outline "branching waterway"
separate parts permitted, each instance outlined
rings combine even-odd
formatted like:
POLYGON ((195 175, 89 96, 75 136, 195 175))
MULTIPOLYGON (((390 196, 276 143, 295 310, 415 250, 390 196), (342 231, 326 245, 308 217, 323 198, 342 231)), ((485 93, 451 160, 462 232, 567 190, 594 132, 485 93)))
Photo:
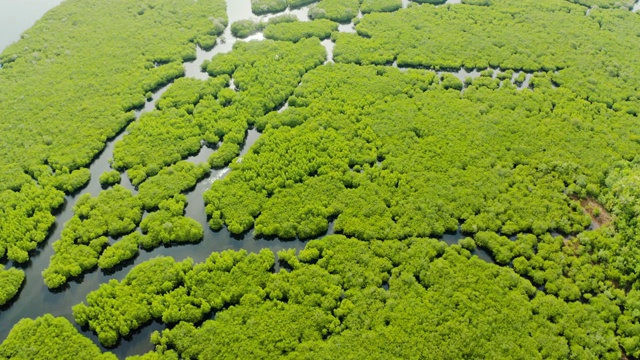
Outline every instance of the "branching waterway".
MULTIPOLYGON (((196 245, 166 246, 149 251, 142 250, 137 257, 110 271, 95 270, 75 279, 60 289, 52 291, 45 287, 41 273, 49 264, 49 260, 53 253, 52 243, 61 237, 61 232, 66 222, 74 216, 73 207, 83 194, 98 195, 102 189, 98 180, 101 174, 109 170, 115 144, 126 136, 126 129, 108 141, 104 149, 94 160, 90 167, 91 180, 81 191, 66 196, 65 203, 56 214, 56 222, 50 232, 48 239, 40 245, 28 263, 20 265, 9 262, 8 266, 23 269, 26 275, 26 280, 18 296, 10 303, 0 309, 0 340, 5 339, 10 329, 22 318, 34 318, 49 313, 67 318, 86 336, 90 338, 104 350, 111 351, 121 358, 132 355, 142 354, 154 348, 149 341, 151 333, 166 326, 158 322, 153 322, 124 338, 115 348, 107 349, 101 346, 92 331, 78 327, 72 316, 72 306, 83 301, 90 292, 112 279, 122 280, 132 267, 157 256, 169 255, 180 261, 188 257, 197 262, 203 262, 212 252, 230 249, 237 250, 244 249, 250 252, 258 252, 265 248, 277 251, 289 248, 302 249, 306 243, 299 241, 284 241, 277 239, 254 238, 252 231, 240 236, 234 236, 225 229, 217 232, 210 230, 207 223, 203 193, 211 187, 212 182, 223 178, 230 172, 229 168, 215 169, 187 193, 188 203, 185 215, 198 221, 204 227, 204 239, 196 245)), ((217 54, 230 52, 238 39, 232 36, 229 25, 214 48, 208 51, 197 48, 197 60, 185 64, 185 76, 205 80, 209 75, 202 71, 200 66, 204 60, 209 59, 217 54)), ((281 13, 257 17, 252 14, 250 0, 227 0, 229 24, 242 19, 266 20, 281 13)), ((142 109, 136 111, 136 120, 143 114, 154 110, 156 102, 171 85, 169 84, 156 91, 142 109)), ((199 153, 186 159, 194 163, 204 163, 216 149, 204 144, 199 153)), ((248 133, 240 157, 244 156, 261 134, 251 128, 248 133)), ((308 7, 297 9, 287 9, 284 13, 294 14, 302 21, 309 21, 308 7)), ((459 231, 454 234, 446 234, 442 239, 452 245, 463 237, 459 231)), ((327 49, 327 62, 333 62, 333 41, 326 40, 322 43, 327 49)), ((126 176, 122 176, 121 185, 136 194, 137 190, 126 176)), ((340 31, 355 32, 355 27, 353 23, 340 26, 340 31)), ((257 33, 244 41, 263 40, 262 33, 257 33)), ((478 250, 479 257, 491 262, 491 257, 482 250, 478 250)), ((460 73, 461 80, 467 76, 477 76, 476 72, 460 73)), ((328 233, 333 233, 333 223, 330 224, 328 233)), ((289 107, 287 102, 280 111, 289 107)), ((230 87, 235 90, 233 79, 230 87)))

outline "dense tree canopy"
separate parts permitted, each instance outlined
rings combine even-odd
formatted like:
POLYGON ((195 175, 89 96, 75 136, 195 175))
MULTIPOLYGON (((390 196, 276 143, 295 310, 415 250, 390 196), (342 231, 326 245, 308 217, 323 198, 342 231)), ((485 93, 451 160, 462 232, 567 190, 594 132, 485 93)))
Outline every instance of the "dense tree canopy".
POLYGON ((132 195, 130 191, 116 184, 116 186, 100 193, 98 197, 92 198, 90 194, 83 194, 74 207, 74 217, 67 222, 61 234, 61 238, 55 241, 53 245, 55 253, 51 258, 49 267, 43 271, 44 281, 49 288, 56 288, 64 284, 70 277, 77 276, 97 266, 100 255, 108 244, 107 236, 118 237, 129 233, 136 229, 142 218, 142 203, 139 198, 132 195))
POLYGON ((546 76, 535 76, 533 82, 539 91, 520 91, 505 81, 499 89, 485 86, 501 80, 482 77, 475 79, 461 95, 457 88, 450 89, 446 79, 440 85, 432 73, 425 71, 402 72, 395 69, 345 65, 323 66, 307 74, 289 102, 290 107, 281 113, 271 113, 255 123, 265 134, 226 178, 214 183, 207 199, 214 229, 223 220, 232 232, 241 233, 255 224, 257 234, 276 235, 287 238, 317 236, 327 229, 327 219, 336 217, 336 231, 366 239, 437 235, 456 230, 460 221, 463 232, 500 231, 506 235, 529 232, 539 235, 552 230, 567 234, 578 233, 590 225, 591 220, 571 196, 598 196, 602 190, 605 173, 612 163, 633 158, 639 149, 635 139, 636 117, 582 100, 570 91, 552 88, 546 76))
POLYGON ((244 251, 215 253, 204 263, 192 266, 190 262, 176 263, 169 258, 154 259, 137 267, 120 283, 113 281, 88 296, 89 306, 82 304, 74 307, 74 315, 81 324, 89 322, 105 345, 155 316, 167 323, 179 322, 174 328, 153 335, 152 340, 156 345, 156 355, 189 359, 218 357, 299 358, 361 358, 373 353, 383 358, 464 358, 489 356, 493 358, 621 358, 615 332, 617 318, 630 326, 636 321, 634 315, 620 315, 621 291, 587 297, 584 302, 572 302, 538 290, 527 280, 519 276, 511 269, 482 261, 459 245, 449 246, 436 240, 414 238, 403 241, 396 240, 365 242, 340 236, 331 236, 310 242, 297 256, 293 250, 278 253, 279 260, 289 269, 271 273, 273 254, 269 251, 248 255, 244 251), (200 321, 207 312, 216 309, 214 320, 200 321))
POLYGON ((23 184, 19 192, 9 191, 0 191, 0 259, 5 257, 20 264, 29 260, 29 251, 34 250, 38 244, 45 240, 51 227, 55 221, 55 217, 50 213, 64 203, 64 194, 60 191, 50 187, 41 187, 32 183, 23 184))
POLYGON ((133 109, 144 104, 144 95, 184 73, 181 62, 194 57, 195 43, 211 43, 226 25, 225 1, 221 0, 179 1, 155 0, 144 4, 134 1, 69 0, 54 9, 23 34, 21 40, 7 47, 0 55, 0 114, 2 134, 0 141, 0 258, 8 250, 12 259, 22 262, 28 259, 27 253, 37 243, 43 240, 54 219, 50 213, 62 203, 62 195, 58 190, 70 193, 88 183, 90 173, 86 167, 103 148, 106 140, 112 137, 134 119, 133 109), (4 207, 16 201, 24 204, 10 212, 4 207), (33 208, 33 196, 42 197, 35 211, 25 209, 33 208), (32 185, 34 178, 39 185, 37 191, 32 185))
POLYGON ((130 331, 143 325, 162 312, 162 306, 153 304, 158 302, 184 281, 185 273, 191 269, 193 263, 189 260, 179 263, 175 262, 172 258, 164 257, 151 260, 136 267, 120 282, 112 280, 108 283, 101 285, 99 289, 91 293, 87 298, 87 306, 83 303, 73 307, 73 314, 76 321, 81 325, 89 325, 98 335, 100 342, 107 346, 113 346, 120 336, 128 335, 130 331))
POLYGON ((304 22, 297 21, 293 22, 283 22, 267 25, 264 30, 264 36, 268 39, 297 42, 304 38, 308 38, 315 37, 321 39, 326 39, 330 37, 332 33, 338 30, 338 24, 334 22, 324 19, 319 20, 304 22))
MULTIPOLYGON (((167 327, 151 336, 156 350, 134 359, 281 358, 550 358, 611 359, 640 358, 640 121, 639 18, 627 0, 464 0, 459 4, 444 4, 445 0, 419 0, 405 8, 397 0, 321 0, 309 7, 309 21, 300 21, 290 12, 261 21, 239 20, 230 29, 239 38, 264 30, 265 41, 237 41, 230 52, 218 54, 201 65, 209 80, 183 78, 182 60, 192 59, 194 43, 211 48, 226 24, 222 1, 204 0, 189 4, 154 0, 144 5, 122 0, 111 8, 72 13, 94 0, 69 0, 1 55, 0 83, 12 91, 0 90, 0 115, 6 115, 7 140, 0 157, 0 225, 0 257, 20 264, 45 239, 64 196, 89 182, 88 163, 117 132, 129 124, 122 141, 115 144, 113 170, 99 177, 105 189, 97 196, 81 195, 54 248, 55 253, 43 275, 46 285, 54 289, 97 266, 118 272, 118 265, 160 245, 200 243, 209 229, 186 215, 187 194, 216 167, 232 170, 203 194, 209 226, 248 238, 311 239, 303 250, 215 251, 202 263, 160 256, 138 264, 122 279, 106 282, 72 309, 77 323, 94 331, 102 344, 109 347, 155 320, 167 327), (90 52, 87 44, 49 38, 48 30, 75 37, 75 30, 113 32, 112 26, 123 26, 120 40, 99 33, 92 41, 114 51, 112 64, 103 51, 90 52), (143 104, 146 93, 173 81, 152 110, 133 122, 133 109, 143 104), (47 109, 24 94, 40 96, 42 84, 52 84, 42 101, 59 101, 47 109), (252 126, 263 135, 239 156, 252 126), (205 146, 213 152, 206 164, 189 162, 205 146), (125 170, 137 192, 118 185, 125 170), (67 65, 75 61, 96 65, 74 72, 67 65), (122 12, 130 15, 127 23, 105 21, 122 12), (14 158, 18 144, 29 149, 14 158), (168 31, 162 44, 154 35, 168 31), (37 82, 30 71, 42 69, 37 82), (106 13, 93 25, 98 10, 106 13), (333 46, 333 62, 325 62, 333 46)), ((0 348, 0 358, 38 357, 44 347, 61 357, 86 342, 62 319, 21 320, 0 348)), ((21 270, 0 270, 0 305, 15 296, 25 278, 21 270)), ((309 4, 308 0, 251 0, 253 12, 258 15, 309 4)), ((87 354, 109 357, 88 343, 87 354)))
POLYGON ((30 319, 23 319, 14 326, 6 340, 0 346, 0 359, 29 359, 38 360, 70 358, 92 360, 107 360, 118 359, 112 353, 102 353, 98 347, 90 340, 78 333, 71 323, 64 318, 55 318, 48 314, 34 320, 30 319))
POLYGON ((359 0, 321 0, 320 2, 312 6, 309 11, 309 16, 313 19, 327 19, 342 23, 347 23, 349 22, 358 15, 360 4, 359 0))

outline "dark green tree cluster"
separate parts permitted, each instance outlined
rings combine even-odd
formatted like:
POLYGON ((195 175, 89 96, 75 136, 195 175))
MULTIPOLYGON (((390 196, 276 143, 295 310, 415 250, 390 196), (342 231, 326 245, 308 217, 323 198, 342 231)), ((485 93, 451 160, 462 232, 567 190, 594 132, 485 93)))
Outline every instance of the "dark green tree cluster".
POLYGON ((5 268, 0 268, 0 306, 3 306, 16 296, 20 290, 25 279, 25 275, 23 271, 15 268, 3 269, 5 268))
POLYGON ((601 195, 601 200, 612 213, 614 220, 613 224, 615 229, 618 248, 616 252, 608 258, 620 277, 619 282, 627 288, 640 289, 640 268, 638 268, 638 259, 640 259, 640 246, 638 234, 640 234, 639 209, 639 200, 638 185, 640 185, 640 171, 635 160, 633 163, 619 162, 614 164, 605 181, 606 186, 612 190, 601 195))
POLYGON ((89 194, 83 194, 74 207, 74 216, 65 225, 61 234, 61 238, 53 243, 54 253, 50 260, 49 266, 42 274, 46 285, 50 288, 56 288, 66 283, 70 277, 77 276, 97 266, 100 255, 108 244, 107 236, 118 237, 129 233, 136 229, 142 218, 142 202, 128 190, 117 185, 112 188, 102 192, 95 199, 89 194))
MULTIPOLYGON (((157 110, 143 116, 116 147, 114 169, 127 172, 140 191, 137 197, 117 185, 94 198, 82 196, 54 249, 51 266, 42 273, 48 286, 57 287, 97 265, 108 270, 146 250, 172 243, 197 242, 203 238, 202 224, 185 217, 186 192, 213 167, 232 166, 228 177, 214 183, 204 196, 210 227, 239 234, 254 228, 254 235, 307 239, 325 234, 331 221, 337 234, 309 242, 303 251, 279 251, 280 272, 274 273, 275 257, 271 251, 214 253, 202 264, 157 257, 134 268, 123 281, 104 284, 73 309, 75 321, 94 330, 107 347, 154 319, 172 327, 151 337, 157 349, 139 359, 252 358, 445 358, 550 358, 615 359, 640 357, 640 203, 638 96, 640 69, 635 63, 640 25, 637 15, 623 9, 632 3, 618 0, 463 0, 461 5, 432 6, 443 0, 426 0, 399 12, 397 0, 346 1, 323 0, 310 10, 311 22, 298 22, 290 14, 259 23, 238 22, 233 33, 242 34, 264 28, 266 37, 287 41, 238 42, 230 53, 219 55, 202 65, 213 79, 180 79, 162 96, 157 110), (223 141, 207 164, 194 165, 180 160, 223 141), (246 155, 236 161, 250 125, 264 133, 246 155), (358 34, 338 33, 334 21, 350 22, 360 9, 367 15, 356 21, 358 34), (323 66, 325 51, 318 40, 332 35, 336 63, 323 66), (468 235, 453 246, 428 238, 458 231, 468 235), (482 71, 479 77, 459 79, 461 69, 482 71), (471 255, 487 249, 495 265, 471 255)), ((120 2, 100 18, 77 1, 69 0, 0 57, 0 85, 8 84, 5 114, 8 144, 0 154, 0 255, 21 263, 44 238, 54 219, 49 213, 63 203, 63 194, 84 186, 91 175, 84 166, 116 132, 133 119, 132 109, 145 103, 141 95, 183 74, 181 61, 192 58, 194 42, 210 48, 226 22, 221 1, 201 0, 197 4, 120 2), (108 31, 117 23, 131 43, 95 34, 92 45, 113 50, 113 64, 69 40, 49 40, 48 30, 74 39, 69 23, 85 31, 108 31), (154 40, 131 50, 127 48, 172 26, 164 44, 154 40), (95 65, 76 71, 64 70, 72 62, 95 65), (40 86, 15 87, 23 75, 40 86), (14 146, 30 149, 14 159, 14 146), (132 25, 112 16, 127 13, 132 25), (56 102, 51 108, 27 99, 56 102)), ((62 358, 83 339, 47 318, 18 324, 12 334, 0 348, 0 358, 31 358, 46 345, 62 358)), ((258 12, 280 11, 309 1, 252 1, 258 12)), ((17 287, 20 273, 1 270, 0 282, 9 294, 17 287)))
POLYGON ((161 110, 171 108, 183 109, 190 113, 192 113, 195 106, 199 101, 208 96, 214 97, 224 88, 228 87, 229 78, 222 76, 220 77, 210 78, 204 81, 192 78, 182 78, 178 79, 163 93, 156 106, 161 110))
POLYGON ((264 256, 229 252, 213 255, 205 264, 196 265, 184 282, 197 278, 197 293, 212 297, 235 298, 233 305, 218 308, 215 318, 198 325, 191 320, 179 322, 175 327, 151 336, 157 351, 144 356, 192 359, 224 354, 230 358, 366 358, 373 354, 383 358, 471 358, 488 356, 492 358, 597 358, 618 359, 622 355, 616 339, 616 319, 621 318, 618 299, 601 294, 582 302, 569 302, 537 290, 529 281, 520 277, 511 269, 484 262, 457 245, 448 247, 442 242, 429 239, 418 239, 363 242, 338 236, 330 236, 322 240, 311 241, 297 257, 294 251, 282 251, 277 256, 290 268, 270 275, 267 251, 263 267, 248 271, 239 268, 251 257, 256 260, 264 256), (242 286, 247 280, 252 282, 250 286, 242 286), (235 272, 234 281, 228 276, 235 272))
POLYGON ((32 183, 23 184, 19 192, 9 191, 0 191, 0 259, 6 257, 10 260, 20 263, 24 263, 29 260, 29 251, 34 250, 39 244, 45 240, 56 218, 50 213, 64 203, 64 193, 50 187, 43 188, 32 183))
POLYGON ((248 254, 244 251, 236 252, 230 251, 212 254, 207 261, 194 267, 190 259, 178 263, 169 257, 157 258, 143 263, 135 267, 122 282, 112 280, 87 296, 87 304, 82 303, 74 306, 73 311, 76 321, 82 325, 88 324, 98 335, 100 342, 106 346, 113 346, 120 336, 124 336, 155 318, 169 324, 184 321, 192 323, 198 322, 212 309, 221 309, 227 306, 238 304, 243 296, 248 293, 261 293, 271 276, 269 270, 273 267, 274 257, 272 252, 265 250, 258 254, 248 254))
POLYGON ((282 12, 289 7, 294 8, 299 8, 317 1, 319 0, 251 0, 251 8, 253 13, 257 15, 263 15, 265 14, 282 12))
POLYGON ((627 45, 637 43, 636 33, 640 28, 636 14, 626 10, 593 9, 586 17, 584 7, 561 0, 524 1, 503 0, 495 1, 489 6, 414 6, 402 11, 371 14, 357 24, 357 34, 339 34, 334 52, 335 61, 363 64, 390 64, 396 59, 399 66, 445 69, 484 69, 488 67, 528 71, 553 71, 550 77, 554 84, 568 88, 588 101, 602 103, 615 110, 637 114, 640 110, 636 90, 640 84, 640 70, 633 62, 635 48, 627 45))
POLYGON ((210 173, 210 167, 205 163, 196 165, 187 161, 180 161, 174 165, 164 168, 156 175, 150 178, 140 185, 138 195, 146 210, 152 210, 158 207, 161 202, 194 187, 196 183, 210 173))
POLYGON ((264 22, 258 22, 248 19, 244 19, 235 22, 231 24, 231 28, 230 28, 232 35, 238 38, 243 39, 263 30, 265 25, 264 22))
POLYGON ((275 13, 284 11, 288 6, 287 0, 251 0, 251 8, 253 13, 257 15, 261 15, 271 13, 275 13))
POLYGON ((615 264, 611 261, 616 254, 620 245, 621 238, 614 236, 610 226, 596 231, 586 231, 573 238, 554 237, 548 234, 537 237, 531 234, 521 234, 514 240, 489 232, 481 232, 475 235, 475 244, 490 250, 497 263, 503 265, 512 264, 515 271, 521 275, 530 279, 535 285, 544 286, 545 292, 554 295, 567 301, 574 301, 582 299, 589 299, 593 296, 607 291, 622 299, 625 294, 615 287, 623 280, 620 272, 615 268, 615 264))
POLYGON ((116 356, 110 353, 102 353, 98 347, 89 339, 81 335, 67 319, 60 317, 56 318, 48 314, 34 320, 30 319, 23 319, 15 325, 4 342, 0 346, 0 359, 30 359, 34 360, 61 359, 106 360, 117 360, 116 356))
POLYGON ((179 109, 171 107, 164 110, 146 113, 128 127, 129 133, 119 142, 115 143, 113 166, 119 170, 126 170, 131 182, 137 186, 150 177, 157 174, 163 167, 174 164, 190 155, 197 154, 202 146, 202 137, 200 129, 191 114, 185 108, 179 109))
POLYGON ((102 284, 99 289, 87 295, 87 304, 82 303, 73 307, 73 314, 76 321, 82 326, 87 325, 96 332, 101 343, 106 346, 111 346, 115 345, 120 336, 126 336, 131 331, 147 323, 155 316, 159 308, 153 305, 177 287, 183 283, 185 274, 192 268, 192 261, 188 259, 182 262, 175 262, 171 257, 159 257, 143 263, 132 269, 122 281, 112 280, 108 283, 102 284))
POLYGON ((140 232, 134 232, 123 237, 112 245, 107 247, 102 253, 98 259, 98 266, 102 269, 108 270, 113 268, 123 262, 131 259, 138 255, 141 242, 144 237, 140 232))
POLYGON ((44 239, 53 220, 52 211, 62 203, 62 195, 58 190, 71 193, 89 182, 90 172, 86 167, 103 148, 107 139, 113 137, 135 117, 132 109, 144 105, 144 94, 184 74, 182 60, 195 58, 195 43, 215 42, 216 35, 222 33, 227 21, 224 0, 180 1, 159 0, 144 4, 131 0, 108 3, 97 0, 69 0, 49 12, 30 29, 25 32, 20 40, 6 48, 0 55, 0 87, 2 130, 0 142, 0 234, 0 258, 8 250, 15 261, 27 261, 27 252, 44 239), (13 203, 14 199, 21 199, 22 204, 11 211, 4 210, 4 206, 13 203), (35 192, 42 193, 40 203, 35 208, 30 200, 35 192), (36 191, 31 185, 34 178, 42 188, 36 191), (30 207, 25 214, 18 221, 17 214, 30 207))
POLYGON ((640 340, 638 335, 638 331, 640 322, 640 318, 639 314, 640 310, 640 292, 636 289, 629 291, 624 302, 624 311, 617 321, 618 327, 618 333, 620 336, 620 343, 626 354, 632 357, 636 358, 640 356, 640 340))
POLYGON ((402 0, 363 0, 360 9, 363 14, 366 14, 374 12, 392 12, 398 10, 402 7, 402 0))
POLYGON ((632 0, 567 0, 569 1, 578 4, 590 7, 596 6, 600 8, 622 8, 627 10, 631 10, 636 1, 632 0))
POLYGON ((159 205, 159 210, 150 214, 140 223, 142 232, 146 235, 139 239, 140 246, 148 250, 153 249, 161 244, 182 243, 196 243, 203 239, 204 234, 202 225, 197 221, 191 218, 183 217, 187 199, 182 195, 162 201, 159 205))
POLYGON ((265 27, 264 32, 265 38, 275 40, 297 42, 301 40, 301 39, 315 37, 323 40, 330 37, 332 33, 338 30, 338 24, 329 20, 323 19, 306 22, 294 21, 296 22, 282 22, 275 24, 270 24, 265 27))
POLYGON ((322 64, 326 58, 326 52, 317 39, 306 39, 295 44, 268 40, 260 42, 237 42, 232 52, 218 55, 206 64, 206 71, 213 76, 227 75, 232 76, 238 89, 235 93, 229 90, 229 95, 221 99, 220 93, 218 101, 202 101, 195 109, 194 116, 201 129, 205 140, 212 143, 223 140, 221 147, 210 157, 209 162, 212 167, 219 168, 228 164, 237 156, 244 141, 246 129, 258 118, 284 104, 306 72, 322 64))
POLYGON ((112 171, 105 172, 100 176, 99 181, 102 187, 105 188, 118 184, 120 184, 121 180, 121 175, 119 171, 115 170, 110 170, 112 171))
POLYGON ((358 15, 360 4, 360 0, 323 0, 309 8, 309 17, 312 19, 327 19, 341 23, 348 23, 358 15))
POLYGON ((211 145, 223 140, 222 144, 209 160, 212 167, 223 167, 238 155, 248 127, 255 119, 283 104, 291 94, 305 72, 321 64, 326 56, 324 49, 317 40, 312 39, 296 44, 284 42, 238 42, 231 53, 218 55, 204 65, 208 72, 215 77, 204 82, 190 79, 181 83, 176 91, 168 91, 158 103, 162 110, 148 113, 128 127, 129 133, 114 147, 114 167, 127 172, 135 186, 152 176, 163 168, 199 151, 203 140, 211 145), (220 89, 229 82, 229 76, 233 76, 239 92, 227 88, 220 89), (196 91, 199 96, 190 96, 189 91, 196 91))
POLYGON ((579 233, 591 224, 591 219, 571 196, 596 197, 604 190, 604 175, 613 163, 633 158, 637 152, 636 117, 582 100, 569 90, 552 87, 546 74, 534 77, 535 91, 519 91, 511 82, 485 77, 474 79, 461 96, 457 88, 435 82, 433 73, 422 71, 401 72, 392 68, 335 65, 322 67, 308 73, 289 101, 290 107, 281 113, 273 113, 257 120, 256 125, 265 134, 224 180, 215 182, 205 197, 211 226, 216 229, 226 224, 231 232, 240 233, 255 225, 256 234, 276 235, 284 238, 317 236, 327 229, 327 220, 336 217, 335 231, 363 239, 404 238, 414 236, 438 236, 448 231, 456 231, 460 222, 464 232, 499 231, 506 235, 528 232, 540 235, 553 230, 567 234, 579 233))

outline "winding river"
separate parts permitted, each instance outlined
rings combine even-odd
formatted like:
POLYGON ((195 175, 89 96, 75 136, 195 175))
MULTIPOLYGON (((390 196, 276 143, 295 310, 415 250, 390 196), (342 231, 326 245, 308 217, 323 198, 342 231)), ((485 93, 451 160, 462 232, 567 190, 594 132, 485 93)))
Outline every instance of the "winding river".
MULTIPOLYGON (((23 318, 35 318, 46 313, 67 318, 84 335, 91 339, 105 351, 111 351, 121 358, 132 355, 139 355, 154 349, 149 340, 152 331, 164 329, 165 325, 158 322, 153 322, 126 337, 114 348, 106 349, 101 346, 92 331, 78 327, 72 316, 72 306, 85 300, 88 293, 98 288, 100 284, 113 279, 122 280, 133 266, 157 256, 169 255, 180 261, 190 256, 195 262, 203 262, 210 253, 230 249, 236 250, 245 249, 250 252, 257 252, 265 248, 276 251, 289 248, 302 249, 306 243, 298 241, 255 239, 251 232, 241 236, 234 236, 225 230, 214 232, 208 228, 202 193, 210 188, 212 182, 222 178, 229 172, 228 168, 211 171, 210 175, 201 181, 187 194, 188 200, 186 215, 199 221, 205 230, 204 240, 197 244, 159 247, 151 251, 141 250, 138 256, 112 271, 107 272, 97 269, 71 282, 61 290, 51 291, 44 285, 41 273, 48 265, 53 250, 51 244, 59 238, 64 225, 73 215, 73 207, 81 195, 87 193, 97 197, 101 189, 98 179, 104 171, 109 171, 115 143, 127 134, 123 131, 114 138, 108 141, 103 151, 98 155, 90 166, 91 180, 80 192, 66 196, 64 205, 56 212, 56 221, 47 240, 40 245, 27 264, 18 265, 9 262, 7 266, 15 266, 25 271, 26 281, 19 295, 10 303, 0 309, 0 342, 4 340, 13 325, 23 318)), ((209 76, 200 70, 200 63, 220 53, 229 52, 236 41, 228 27, 211 52, 197 48, 197 60, 184 64, 187 76, 205 80, 209 76)), ((250 0, 227 0, 227 10, 230 24, 241 19, 267 19, 275 15, 256 17, 251 13, 250 0)), ((144 107, 136 112, 136 119, 155 108, 155 103, 171 84, 157 91, 144 107)), ((186 159, 195 163, 205 162, 214 150, 204 146, 199 153, 186 159)), ((260 135, 256 130, 249 130, 240 156, 244 155, 260 135)), ((302 21, 308 20, 308 7, 284 12, 295 14, 302 21)), ((443 235, 443 240, 450 244, 455 243, 463 236, 459 233, 443 235)), ((333 42, 326 39, 323 43, 328 51, 328 62, 332 61, 333 42)), ((133 192, 137 192, 125 175, 121 185, 133 192)), ((19 0, 0 0, 0 13, 6 3, 13 3, 19 0)), ((492 261, 487 253, 480 250, 477 255, 486 260, 492 261)), ((40 0, 54 7, 60 0, 40 0)), ((263 38, 261 34, 256 34, 246 40, 259 40, 263 38)), ((7 39, 1 38, 0 48, 6 45, 7 39)), ((352 31, 352 24, 344 27, 343 31, 352 31)), ((41 13, 34 11, 32 15, 40 17, 41 13)), ((332 233, 333 223, 328 232, 332 233)), ((10 42, 17 40, 10 37, 10 42)))

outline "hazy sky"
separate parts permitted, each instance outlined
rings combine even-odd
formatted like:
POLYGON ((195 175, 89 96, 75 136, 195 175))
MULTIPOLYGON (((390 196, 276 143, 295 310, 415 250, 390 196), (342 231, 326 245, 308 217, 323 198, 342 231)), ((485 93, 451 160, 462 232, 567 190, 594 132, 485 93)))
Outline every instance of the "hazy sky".
POLYGON ((21 33, 33 25, 36 20, 53 7, 61 3, 63 0, 0 0, 0 52, 8 45, 18 40, 21 33))

